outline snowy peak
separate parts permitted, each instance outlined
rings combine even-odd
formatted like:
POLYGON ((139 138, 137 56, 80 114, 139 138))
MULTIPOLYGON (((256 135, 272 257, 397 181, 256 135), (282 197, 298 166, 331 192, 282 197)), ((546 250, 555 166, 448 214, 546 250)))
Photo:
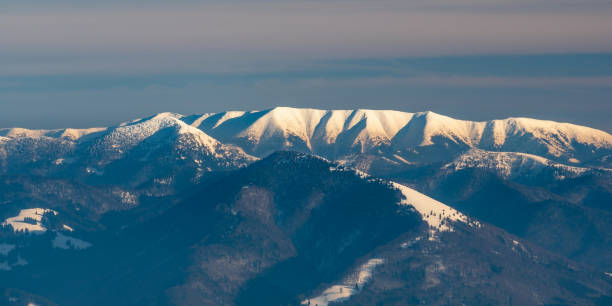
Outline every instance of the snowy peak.
POLYGON ((246 129, 240 132, 237 136, 240 138, 247 139, 252 142, 259 144, 264 141, 269 141, 284 140, 289 142, 291 138, 296 138, 303 142, 310 148, 310 140, 318 124, 326 111, 310 109, 295 109, 280 107, 268 111, 264 111, 265 113, 246 129))
POLYGON ((179 115, 168 113, 162 113, 152 117, 122 124, 110 130, 108 134, 104 136, 100 143, 100 145, 105 147, 104 150, 121 152, 134 146, 162 130, 168 128, 175 130, 177 132, 188 125, 179 120, 179 115))
POLYGON ((222 143, 197 128, 186 123, 182 115, 173 113, 163 113, 121 124, 111 128, 79 130, 70 129, 49 131, 43 130, 36 131, 17 129, 3 130, 4 137, 0 140, 0 173, 22 173, 28 171, 41 175, 61 174, 86 180, 125 182, 128 187, 151 181, 175 182, 176 177, 186 180, 196 181, 207 172, 232 169, 246 165, 257 159, 247 154, 237 146, 222 143))
POLYGON ((330 146, 338 146, 349 151, 354 148, 358 151, 364 151, 382 144, 389 144, 391 139, 411 118, 413 114, 396 111, 359 110, 332 110, 300 109, 284 107, 278 107, 270 110, 247 112, 227 112, 210 115, 204 115, 190 123, 223 142, 235 143, 245 147, 251 152, 262 155, 284 149, 291 149, 309 152, 316 152, 330 150, 330 146))
POLYGON ((106 130, 107 129, 102 127, 100 128, 74 129, 72 128, 52 130, 35 130, 20 128, 16 128, 0 129, 0 137, 5 138, 11 139, 22 138, 39 139, 44 138, 50 138, 70 140, 75 141, 83 137, 88 135, 106 130))
POLYGON ((460 120, 430 112, 410 113, 387 110, 325 110, 278 107, 270 110, 246 112, 228 112, 186 117, 181 119, 224 143, 236 144, 250 153, 261 157, 278 150, 293 150, 321 155, 332 159, 357 153, 385 154, 392 156, 397 153, 408 160, 430 156, 426 161, 443 160, 452 160, 454 156, 470 149, 479 149, 493 151, 519 152, 538 155, 563 163, 601 167, 610 167, 612 163, 612 135, 596 129, 565 123, 524 118, 512 118, 482 122, 460 120))
POLYGON ((345 121, 345 135, 355 134, 354 138, 349 136, 349 146, 358 148, 361 153, 366 152, 371 149, 384 145, 389 145, 392 139, 398 132, 402 128, 413 118, 413 114, 394 111, 360 110, 356 110, 351 113, 351 118, 345 121), (352 129, 356 132, 351 133, 352 129))
POLYGON ((454 231, 452 224, 453 222, 460 222, 471 226, 480 227, 480 222, 472 220, 470 218, 447 205, 431 198, 409 187, 396 183, 392 182, 392 186, 400 191, 403 197, 401 204, 404 205, 410 205, 417 211, 428 225, 430 229, 430 240, 435 240, 437 232, 454 231))
POLYGON ((519 177, 526 178, 535 178, 543 175, 550 176, 554 179, 558 180, 578 177, 588 173, 598 172, 603 173, 612 174, 612 171, 605 169, 592 169, 581 167, 570 166, 554 162, 545 158, 536 155, 514 152, 495 152, 473 149, 456 158, 453 162, 447 164, 442 168, 454 172, 466 169, 481 169, 490 171, 505 179, 511 179, 519 177))
POLYGON ((434 145, 437 139, 445 139, 457 145, 473 146, 478 144, 485 124, 481 122, 475 122, 459 120, 455 119, 428 111, 429 112, 416 113, 413 118, 394 138, 394 145, 399 148, 403 147, 426 146, 434 145))
POLYGON ((161 113, 151 117, 131 122, 122 124, 114 128, 109 129, 109 132, 100 139, 97 140, 97 145, 107 152, 113 152, 120 154, 136 146, 140 145, 153 136, 157 146, 163 143, 171 143, 177 145, 188 143, 193 148, 198 148, 205 149, 214 154, 216 147, 223 146, 220 142, 206 134, 201 130, 190 125, 181 120, 183 116, 179 114, 171 113, 161 113))
MULTIPOLYGON (((411 113, 389 110, 330 110, 278 107, 260 111, 231 111, 188 116, 172 113, 162 113, 109 128, 51 130, 0 129, 0 158, 9 159, 10 152, 22 154, 11 157, 38 160, 47 158, 51 160, 61 159, 69 152, 87 148, 87 152, 99 157, 104 155, 107 161, 121 158, 136 147, 145 150, 162 144, 171 145, 182 150, 196 150, 209 152, 221 159, 223 152, 231 149, 251 161, 245 152, 261 158, 277 150, 292 150, 320 155, 330 159, 344 159, 352 155, 367 154, 378 156, 391 162, 397 160, 404 164, 421 164, 435 162, 451 162, 458 156, 472 149, 496 152, 517 152, 541 156, 552 161, 572 166, 612 168, 612 135, 603 131, 571 124, 524 118, 512 118, 482 122, 460 120, 430 112, 411 113)), ((0 163, 0 167, 9 167, 7 163, 0 163)))
MULTIPOLYGON (((493 120, 486 125, 480 147, 484 149, 498 149, 504 151, 509 151, 524 152, 548 156, 559 157, 570 155, 574 152, 587 153, 591 150, 612 150, 612 136, 603 131, 567 123, 563 123, 525 118, 510 118, 503 120, 493 120)), ((574 162, 581 162, 577 160, 574 162)))
POLYGON ((142 162, 157 159, 169 159, 176 158, 182 160, 188 160, 204 166, 208 169, 213 169, 220 165, 243 165, 256 159, 237 147, 223 144, 205 133, 201 130, 184 122, 182 115, 173 113, 162 113, 151 117, 123 124, 109 130, 107 134, 95 140, 88 149, 94 156, 98 156, 98 164, 104 164, 122 158, 135 159, 142 162))

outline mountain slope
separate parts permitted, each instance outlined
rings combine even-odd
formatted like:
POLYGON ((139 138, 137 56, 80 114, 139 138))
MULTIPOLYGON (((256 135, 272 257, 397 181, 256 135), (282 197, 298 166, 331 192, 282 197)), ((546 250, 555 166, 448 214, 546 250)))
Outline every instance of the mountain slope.
POLYGON ((107 216, 105 230, 81 234, 81 239, 94 245, 84 250, 51 249, 52 231, 19 243, 8 255, 27 259, 28 265, 14 267, 0 278, 0 286, 16 292, 29 292, 33 301, 42 296, 61 305, 100 304, 127 305, 141 304, 210 305, 282 305, 334 300, 351 304, 444 304, 465 301, 496 304, 511 302, 519 304, 557 303, 591 305, 609 301, 612 284, 605 274, 553 255, 492 226, 478 222, 447 206, 409 188, 374 178, 316 157, 290 152, 279 152, 241 169, 206 178, 177 204, 145 219, 134 219, 131 210, 107 216), (61 276, 63 282, 51 281, 61 276))
POLYGON ((612 174, 612 170, 608 169, 596 169, 572 166, 556 163, 536 155, 514 152, 493 152, 474 149, 461 155, 451 162, 445 165, 444 168, 450 171, 460 171, 464 169, 481 169, 490 171, 503 178, 510 179, 519 178, 525 180, 525 179, 541 177, 547 175, 549 179, 553 179, 562 180, 568 178, 574 178, 594 173, 608 174, 612 174))
POLYGON ((146 218, 160 213, 176 204, 181 197, 207 178, 245 166, 277 150, 288 149, 319 155, 379 177, 396 181, 439 199, 457 209, 570 259, 591 265, 605 272, 612 270, 611 239, 609 233, 612 229, 612 176, 611 172, 612 136, 605 132, 570 124, 522 118, 475 122, 458 120, 430 112, 417 113, 371 110, 329 110, 277 108, 263 111, 235 112, 187 116, 165 113, 107 128, 50 130, 0 129, 0 178, 3 183, 0 214, 5 219, 16 215, 23 209, 44 207, 59 211, 61 218, 87 229, 104 228, 103 219, 117 211, 134 213, 134 218, 146 218))
POLYGON ((612 174, 606 170, 571 167, 554 163, 537 157, 515 153, 495 154, 479 152, 472 152, 476 155, 462 156, 452 163, 439 167, 433 167, 426 169, 415 169, 396 175, 395 179, 429 195, 452 204, 454 208, 500 227, 516 235, 569 258, 592 265, 606 272, 612 269, 612 251, 612 238, 609 234, 612 229, 612 174))
MULTIPOLYGON (((111 128, 76 130, 71 129, 47 131, 43 130, 0 129, 0 171, 9 172, 25 166, 37 171, 45 171, 51 163, 60 164, 71 162, 71 153, 85 155, 101 165, 123 157, 148 139, 154 140, 156 135, 161 133, 159 140, 174 142, 175 147, 185 149, 194 145, 200 150, 208 151, 211 157, 219 158, 226 153, 216 154, 217 150, 227 152, 239 150, 226 146, 233 144, 258 157, 263 157, 275 151, 288 149, 320 155, 332 159, 346 159, 353 154, 372 154, 380 159, 402 164, 425 164, 439 162, 449 162, 472 148, 495 152, 517 152, 536 155, 570 166, 611 168, 612 164, 612 136, 606 132, 572 124, 524 118, 513 118, 483 122, 458 120, 431 112, 415 113, 381 110, 325 110, 280 107, 263 111, 235 112, 187 116, 165 113, 111 128)), ((239 160, 238 165, 250 161, 247 156, 229 158, 239 160)))
POLYGON ((431 112, 415 113, 375 110, 325 110, 278 107, 270 110, 247 112, 230 112, 186 117, 186 121, 225 143, 233 143, 243 147, 246 151, 258 156, 264 156, 274 151, 288 149, 317 154, 334 159, 354 153, 369 153, 382 151, 383 155, 390 157, 397 153, 404 159, 419 163, 452 159, 454 155, 471 148, 493 151, 508 151, 539 155, 561 163, 605 167, 611 167, 612 135, 602 131, 572 124, 524 118, 511 118, 486 122, 477 122, 458 120, 431 112), (418 156, 421 152, 432 156, 428 158, 418 156))
POLYGON ((95 184, 110 184, 133 188, 143 184, 149 184, 156 180, 174 183, 179 181, 190 180, 196 181, 201 176, 212 171, 233 169, 246 165, 256 159, 237 147, 223 144, 199 130, 184 123, 180 114, 163 113, 158 115, 108 128, 77 130, 36 131, 19 129, 1 130, 0 134, 4 136, 0 141, 0 162, 2 174, 9 175, 24 173, 49 177, 68 178, 95 184))

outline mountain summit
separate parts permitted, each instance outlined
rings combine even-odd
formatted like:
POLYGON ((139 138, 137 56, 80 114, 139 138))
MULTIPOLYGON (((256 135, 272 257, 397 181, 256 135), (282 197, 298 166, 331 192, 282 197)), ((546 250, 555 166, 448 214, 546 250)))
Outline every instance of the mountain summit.
POLYGON ((482 122, 459 120, 431 112, 411 113, 387 110, 325 110, 278 107, 270 110, 245 112, 227 112, 183 117, 185 121, 221 141, 238 145, 253 155, 264 156, 274 151, 288 149, 306 152, 334 158, 355 153, 368 153, 385 152, 393 160, 426 161, 415 157, 418 152, 433 153, 432 160, 441 159, 471 149, 506 152, 519 152, 538 155, 561 163, 607 167, 612 166, 612 135, 603 131, 573 124, 525 118, 512 118, 482 122))
MULTIPOLYGON (((179 288, 148 280, 142 290, 171 290, 176 301, 189 294, 190 300, 247 304, 253 300, 271 302, 257 292, 273 292, 277 285, 287 292, 274 301, 323 304, 359 292, 353 301, 364 304, 379 300, 380 294, 388 294, 384 301, 401 300, 407 294, 416 297, 408 303, 423 301, 448 302, 449 296, 439 297, 435 293, 444 276, 459 283, 471 275, 470 282, 505 289, 487 291, 483 298, 500 303, 513 296, 528 304, 563 301, 598 304, 591 297, 600 296, 605 305, 609 288, 605 283, 612 268, 612 134, 582 126, 525 118, 513 118, 483 122, 459 120, 431 112, 412 113, 381 110, 324 110, 281 107, 262 111, 232 111, 199 115, 163 113, 109 127, 85 129, 38 130, 15 128, 0 129, 0 260, 0 268, 18 276, 22 268, 34 274, 38 269, 52 276, 48 264, 65 270, 73 262, 63 254, 89 254, 80 258, 85 268, 93 260, 100 261, 103 278, 87 284, 89 291, 104 283, 108 295, 118 289, 113 278, 132 268, 119 287, 133 289, 129 284, 147 278, 149 266, 159 266, 179 288), (434 291, 388 291, 391 286, 408 286, 413 280, 434 291), (424 264, 415 272, 424 277, 398 277, 396 270, 412 271, 411 260, 416 258, 424 264), (306 277, 298 284, 284 284, 287 270, 306 277), (514 265, 532 268, 544 277, 525 271, 513 275, 514 265), (532 281, 556 280, 552 291, 532 281), (457 250, 472 261, 461 267, 462 259, 457 250), (170 261, 174 249, 183 254, 170 261), (403 241, 391 241, 398 235, 405 235, 403 241), (583 266, 579 276, 570 271, 583 266), (534 299, 532 294, 547 296, 542 300, 534 299), (370 281, 377 287, 361 288, 370 281), (127 255, 123 265, 114 264, 127 255), (577 276, 579 283, 567 279, 577 276), (372 273, 384 273, 382 279, 372 273)), ((442 288, 448 293, 466 292, 465 300, 473 300, 479 293, 454 286, 442 288)), ((54 296, 54 288, 47 286, 43 296, 54 296)), ((85 276, 72 270, 75 284, 85 276)), ((32 288, 25 278, 22 288, 32 288)), ((140 299, 142 295, 123 292, 140 299)))

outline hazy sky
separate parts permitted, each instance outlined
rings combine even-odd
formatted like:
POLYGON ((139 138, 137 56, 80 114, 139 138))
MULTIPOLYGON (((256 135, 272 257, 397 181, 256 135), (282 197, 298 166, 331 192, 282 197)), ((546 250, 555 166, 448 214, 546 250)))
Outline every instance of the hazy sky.
POLYGON ((324 108, 366 108, 417 111, 431 110, 459 118, 478 120, 522 116, 573 122, 612 131, 612 14, 611 0, 410 0, 246 1, 160 1, 16 0, 0 2, 0 127, 18 126, 36 128, 81 127, 113 124, 163 111, 171 111, 189 114, 235 109, 263 109, 279 105, 324 108))

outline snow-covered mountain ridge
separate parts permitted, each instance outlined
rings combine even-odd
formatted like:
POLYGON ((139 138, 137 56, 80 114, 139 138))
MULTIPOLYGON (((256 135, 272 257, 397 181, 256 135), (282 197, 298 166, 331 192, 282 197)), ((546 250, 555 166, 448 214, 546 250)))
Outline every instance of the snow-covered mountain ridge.
POLYGON ((562 163, 608 167, 612 161, 612 135, 603 131, 573 124, 525 118, 512 118, 482 122, 459 120, 431 112, 410 113, 390 110, 325 110, 278 107, 270 110, 245 112, 228 112, 189 116, 182 119, 222 142, 236 144, 255 156, 264 156, 274 151, 288 149, 317 154, 332 158, 353 153, 394 153, 407 160, 420 160, 415 155, 425 152, 435 153, 429 159, 444 158, 471 148, 500 152, 518 152, 539 155, 562 163))
POLYGON ((132 186, 156 179, 165 181, 172 180, 183 174, 195 180, 204 173, 218 170, 235 169, 257 159, 247 154, 239 147, 223 144, 200 130, 182 121, 182 115, 170 113, 162 113, 154 116, 106 128, 49 130, 0 129, 0 173, 24 173, 48 176, 59 175, 85 179, 96 176, 115 185, 120 181, 129 181, 132 186))
MULTIPOLYGON (((86 159, 89 168, 97 169, 115 160, 130 158, 146 161, 165 146, 171 146, 178 158, 199 161, 208 159, 223 160, 220 164, 228 166, 243 164, 278 150, 292 150, 320 155, 332 160, 341 160, 353 155, 372 155, 391 165, 425 164, 434 162, 451 163, 463 154, 467 154, 458 165, 466 165, 475 158, 474 152, 490 152, 478 155, 488 160, 487 164, 498 163, 494 168, 507 167, 508 152, 529 154, 571 167, 612 168, 612 136, 607 132, 573 124, 525 118, 512 118, 482 122, 460 120, 430 112, 411 113, 389 110, 327 110, 278 107, 261 111, 233 111, 186 116, 172 113, 164 113, 107 128, 44 130, 30 130, 18 128, 0 129, 0 170, 6 171, 17 164, 29 163, 60 164, 86 159)), ((210 165, 203 168, 215 169, 210 165)))
POLYGON ((450 163, 446 164, 443 168, 450 171, 459 171, 465 169, 483 169, 493 172, 506 179, 520 177, 534 177, 547 171, 552 171, 552 175, 557 179, 573 178, 578 177, 587 173, 597 173, 612 174, 612 169, 601 168, 597 169, 565 165, 550 160, 536 155, 517 152, 493 152, 476 149, 472 149, 458 157, 450 163))

